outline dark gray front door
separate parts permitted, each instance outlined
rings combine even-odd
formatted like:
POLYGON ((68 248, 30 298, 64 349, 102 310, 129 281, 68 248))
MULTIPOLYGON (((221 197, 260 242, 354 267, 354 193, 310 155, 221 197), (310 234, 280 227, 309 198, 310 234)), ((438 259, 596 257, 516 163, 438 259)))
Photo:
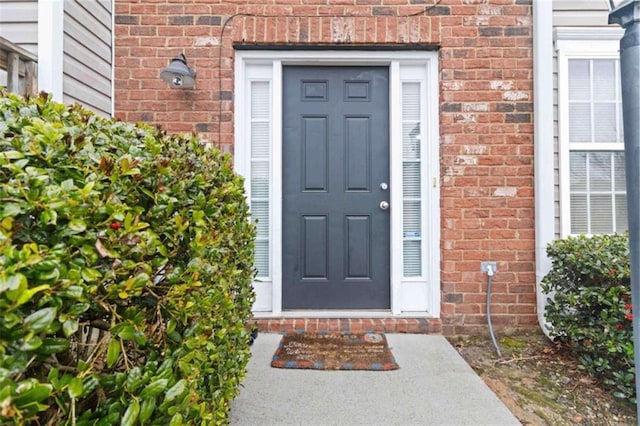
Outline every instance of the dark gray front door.
POLYGON ((380 202, 389 202, 389 189, 384 187, 389 181, 389 109, 388 67, 311 67, 292 66, 284 68, 283 119, 283 309, 386 309, 390 307, 390 214, 380 202))

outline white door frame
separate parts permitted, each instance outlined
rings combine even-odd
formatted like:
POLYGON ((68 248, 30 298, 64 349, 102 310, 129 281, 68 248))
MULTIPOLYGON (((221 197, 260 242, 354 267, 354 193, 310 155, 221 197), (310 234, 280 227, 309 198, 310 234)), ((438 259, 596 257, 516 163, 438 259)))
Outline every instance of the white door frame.
POLYGON ((251 175, 252 165, 251 142, 251 84, 257 82, 268 82, 270 90, 270 150, 269 179, 270 183, 268 233, 269 239, 269 273, 255 281, 256 299, 253 312, 257 317, 296 316, 336 316, 336 311, 283 311, 281 262, 282 246, 282 67, 286 65, 376 65, 389 66, 390 88, 390 178, 391 228, 391 310, 382 312, 360 311, 339 311, 339 316, 389 316, 394 315, 440 317, 440 206, 439 137, 438 54, 432 51, 305 51, 237 50, 235 60, 235 130, 234 167, 237 172, 245 177, 247 196, 251 201, 251 175), (403 175, 402 162, 402 85, 406 83, 420 83, 422 142, 421 184, 422 226, 422 272, 420 277, 403 277, 402 186, 403 175))

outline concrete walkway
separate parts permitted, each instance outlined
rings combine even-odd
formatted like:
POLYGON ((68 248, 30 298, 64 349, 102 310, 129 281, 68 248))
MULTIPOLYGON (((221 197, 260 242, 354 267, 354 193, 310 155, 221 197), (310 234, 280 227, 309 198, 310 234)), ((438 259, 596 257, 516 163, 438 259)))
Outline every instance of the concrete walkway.
POLYGON ((238 398, 231 404, 231 425, 249 426, 256 425, 300 425, 307 426, 342 425, 520 425, 518 421, 476 374, 444 337, 437 335, 387 334, 388 342, 401 369, 390 371, 330 371, 279 369, 269 367, 271 358, 281 338, 279 334, 260 334, 252 348, 253 356, 248 367, 248 375, 238 398))

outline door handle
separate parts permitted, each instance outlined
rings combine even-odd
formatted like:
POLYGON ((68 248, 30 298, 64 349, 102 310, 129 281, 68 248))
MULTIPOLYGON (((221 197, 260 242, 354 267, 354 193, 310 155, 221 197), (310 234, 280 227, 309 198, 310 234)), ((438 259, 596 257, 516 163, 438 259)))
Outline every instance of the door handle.
POLYGON ((381 201, 379 205, 380 209, 383 210, 388 210, 390 206, 390 204, 386 201, 381 201))

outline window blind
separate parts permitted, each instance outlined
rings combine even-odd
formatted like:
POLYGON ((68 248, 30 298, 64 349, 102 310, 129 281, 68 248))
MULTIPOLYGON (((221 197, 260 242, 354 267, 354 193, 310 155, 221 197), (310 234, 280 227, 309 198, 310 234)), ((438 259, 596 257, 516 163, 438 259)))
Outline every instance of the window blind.
POLYGON ((403 207, 402 227, 403 233, 403 276, 408 277, 418 277, 422 275, 422 242, 421 179, 421 105, 420 96, 421 88, 420 83, 407 82, 402 84, 402 127, 403 133, 402 137, 403 207))
POLYGON ((250 85, 250 136, 251 158, 250 186, 251 190, 250 201, 252 218, 256 223, 257 233, 255 243, 255 267, 257 271, 257 276, 264 278, 270 276, 270 231, 270 207, 269 203, 270 191, 270 171, 271 145, 270 140, 271 128, 270 91, 269 82, 254 81, 250 85))

